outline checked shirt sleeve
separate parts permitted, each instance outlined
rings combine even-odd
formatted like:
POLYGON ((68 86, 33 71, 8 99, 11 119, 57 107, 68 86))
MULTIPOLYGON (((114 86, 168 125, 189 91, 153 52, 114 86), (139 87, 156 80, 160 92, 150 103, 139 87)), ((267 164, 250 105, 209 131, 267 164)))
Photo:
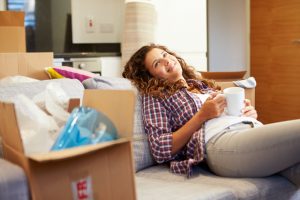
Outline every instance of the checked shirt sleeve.
POLYGON ((171 127, 169 123, 168 113, 167 111, 159 100, 153 97, 147 95, 143 97, 143 115, 144 119, 145 131, 147 133, 152 153, 153 156, 157 163, 162 163, 168 161, 172 159, 171 151, 172 147, 172 134, 171 127))

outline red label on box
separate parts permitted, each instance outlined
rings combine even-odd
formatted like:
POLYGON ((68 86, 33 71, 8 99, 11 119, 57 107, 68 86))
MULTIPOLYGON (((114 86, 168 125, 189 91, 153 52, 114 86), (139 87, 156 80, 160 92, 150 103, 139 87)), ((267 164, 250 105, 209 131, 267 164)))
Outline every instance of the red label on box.
POLYGON ((72 182, 72 186, 73 198, 75 200, 92 200, 93 198, 92 189, 92 185, 91 178, 89 175, 88 177, 75 181, 72 182))

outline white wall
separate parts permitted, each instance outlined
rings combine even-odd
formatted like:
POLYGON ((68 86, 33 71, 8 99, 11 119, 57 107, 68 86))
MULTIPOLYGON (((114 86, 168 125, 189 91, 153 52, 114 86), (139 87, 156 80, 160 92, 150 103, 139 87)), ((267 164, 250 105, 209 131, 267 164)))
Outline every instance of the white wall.
POLYGON ((0 0, 0 11, 3 10, 1 11, 6 10, 6 1, 4 0, 0 0))
POLYGON ((73 43, 117 43, 121 42, 121 33, 123 20, 124 6, 124 0, 72 0, 71 3, 72 19, 73 43), (87 24, 90 18, 93 22, 93 28, 88 28, 87 24))
POLYGON ((187 61, 187 63, 193 66, 200 71, 207 71, 207 60, 206 56, 207 48, 207 31, 206 4, 206 0, 156 0, 154 2, 156 6, 158 19, 157 22, 157 42, 168 47, 177 53, 187 61))
POLYGON ((238 71, 249 70, 249 27, 249 0, 208 0, 208 63, 208 67, 209 71, 238 71))
MULTIPOLYGON (((131 0, 134 1, 150 2, 155 5, 157 13, 157 17, 156 38, 155 42, 167 46, 172 50, 176 52, 186 60, 188 64, 193 66, 200 71, 207 71, 207 59, 206 55, 207 51, 207 30, 206 7, 206 0, 131 0)), ((123 25, 123 19, 125 4, 125 0, 71 0, 72 19, 73 41, 75 43, 110 43, 121 42, 121 36, 123 25), (107 33, 101 33, 101 24, 113 25, 113 32, 107 33), (92 30, 87 30, 86 25, 87 18, 92 18, 95 26, 92 30)))

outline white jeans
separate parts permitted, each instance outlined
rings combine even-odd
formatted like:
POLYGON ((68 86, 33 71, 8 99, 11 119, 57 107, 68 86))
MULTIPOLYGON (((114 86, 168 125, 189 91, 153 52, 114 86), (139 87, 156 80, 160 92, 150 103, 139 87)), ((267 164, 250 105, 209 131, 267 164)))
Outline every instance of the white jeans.
MULTIPOLYGON (((215 136, 206 144, 207 162, 209 167, 216 175, 231 177, 261 177, 268 176, 287 169, 292 166, 300 163, 300 120, 292 120, 278 123, 269 124, 259 127, 236 131, 230 131, 215 136)), ((297 176, 300 177, 300 173, 297 169, 297 176)))

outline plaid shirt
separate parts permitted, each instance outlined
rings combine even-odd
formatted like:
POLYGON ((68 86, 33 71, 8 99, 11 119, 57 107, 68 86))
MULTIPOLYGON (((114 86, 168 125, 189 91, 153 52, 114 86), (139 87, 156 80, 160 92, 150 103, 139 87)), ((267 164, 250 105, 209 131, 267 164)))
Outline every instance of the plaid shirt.
MULTIPOLYGON (((189 141, 182 150, 175 155, 171 156, 172 142, 172 134, 190 120, 193 116, 201 107, 203 103, 197 95, 187 90, 187 88, 182 88, 174 94, 166 99, 156 98, 152 96, 146 95, 143 96, 143 111, 145 131, 147 133, 152 153, 157 163, 170 162, 171 171, 180 174, 185 174, 189 177, 192 173, 191 166, 199 163, 204 159, 205 149, 204 130, 203 126, 193 134, 189 141)), ((200 81, 194 80, 189 80, 186 82, 194 82, 198 88, 208 93, 212 91, 212 89, 208 87, 200 81)))

